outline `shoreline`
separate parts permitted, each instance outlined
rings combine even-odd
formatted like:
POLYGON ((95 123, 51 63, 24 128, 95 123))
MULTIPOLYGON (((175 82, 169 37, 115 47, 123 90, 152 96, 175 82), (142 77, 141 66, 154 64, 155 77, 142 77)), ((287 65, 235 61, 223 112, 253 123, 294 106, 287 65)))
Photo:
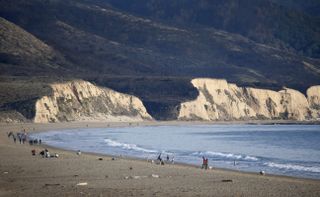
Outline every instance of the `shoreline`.
MULTIPOLYGON (((156 126, 169 126, 167 125, 177 126, 182 125, 181 122, 170 122, 170 125, 166 122, 140 122, 143 124, 136 125, 135 123, 123 122, 123 124, 121 123, 114 123, 108 124, 108 127, 103 127, 103 123, 97 127, 78 127, 82 129, 99 128, 106 128, 127 127, 133 127, 156 126)), ((91 152, 81 151, 82 153, 94 155, 99 156, 106 156, 106 157, 122 159, 136 161, 142 161, 148 163, 147 158, 143 158, 131 156, 125 156, 115 155, 104 153, 91 152)), ((320 178, 305 177, 299 176, 295 176, 276 174, 270 174, 268 173, 264 176, 269 176, 278 177, 298 179, 307 180, 311 180, 320 181, 320 178)), ((215 166, 210 166, 216 170, 236 172, 237 173, 242 173, 255 175, 259 175, 259 172, 239 170, 235 169, 219 167, 215 166)), ((43 144, 42 146, 55 150, 75 152, 77 150, 68 149, 52 146, 47 144, 43 144)), ((186 166, 197 168, 201 168, 201 164, 198 165, 184 162, 179 162, 175 161, 175 165, 186 166)), ((207 122, 198 122, 195 124, 192 122, 187 121, 189 122, 184 122, 190 125, 217 125, 215 124, 207 124, 207 122)), ((298 124, 291 122, 293 124, 288 124, 285 122, 281 122, 283 123, 277 123, 277 125, 309 125, 311 124, 306 124, 302 123, 298 124)), ((258 123, 256 124, 247 124, 250 125, 275 125, 272 123, 266 124, 258 123)), ((70 128, 66 129, 64 128, 60 131, 66 130, 66 131, 72 128, 70 128)), ((231 125, 236 125, 239 123, 233 123, 231 125)), ((42 131, 45 132, 49 132, 50 130, 48 131, 42 131)), ((87 124, 85 121, 83 124, 87 124)), ((225 125, 229 125, 230 124, 223 124, 225 125)), ((313 122, 311 125, 314 125, 313 122)), ((242 123, 245 124, 247 123, 242 123)))
MULTIPOLYGON (((133 157, 127 156, 120 156, 107 154, 91 152, 81 151, 82 154, 92 155, 94 156, 101 157, 105 157, 133 161, 137 161, 146 163, 152 165, 160 165, 158 164, 151 164, 144 158, 133 157)), ((272 174, 266 173, 268 174, 262 175, 268 177, 282 178, 291 179, 295 180, 295 179, 307 181, 313 181, 320 182, 320 177, 319 179, 306 177, 291 176, 287 175, 272 174)), ((212 169, 207 169, 210 170, 215 170, 228 172, 233 173, 246 174, 251 175, 262 176, 258 173, 260 172, 243 171, 234 169, 224 168, 212 166, 212 169)), ((165 163, 165 165, 174 165, 184 167, 189 167, 202 170, 200 164, 199 165, 187 163, 179 162, 174 162, 174 164, 170 164, 165 163)), ((46 147, 51 149, 52 150, 73 152, 75 155, 76 151, 56 147, 48 145, 43 145, 43 147, 46 147)))
POLYGON ((80 125, 86 126, 87 124, 96 127, 93 125, 115 126, 123 126, 127 124, 128 126, 137 125, 147 126, 150 125, 155 125, 160 126, 188 124, 195 125, 220 125, 218 124, 227 125, 245 124, 250 125, 266 125, 283 124, 292 125, 290 124, 297 125, 320 125, 320 120, 305 120, 301 121, 297 120, 269 119, 261 120, 257 120, 251 119, 253 120, 227 120, 205 121, 196 121, 174 120, 167 120, 161 121, 155 120, 135 121, 123 122, 119 121, 117 122, 95 121, 75 121, 65 122, 45 123, 23 122, 0 122, 0 126, 4 126, 31 125, 80 125))
MULTIPOLYGON (((20 129, 25 128, 30 133, 46 132, 52 130, 62 130, 80 128, 102 128, 115 127, 150 126, 181 125, 189 124, 196 125, 210 124, 207 122, 185 122, 177 121, 163 122, 150 121, 146 122, 137 122, 133 123, 123 122, 110 123, 98 122, 84 122, 62 123, 38 124, 33 123, 11 124, 1 124, 0 141, 1 146, 0 157, 1 160, 5 159, 4 155, 4 151, 12 151, 19 155, 28 153, 23 156, 26 160, 24 164, 28 168, 33 168, 33 160, 39 160, 42 162, 51 160, 63 166, 68 166, 63 157, 70 159, 70 164, 79 161, 86 163, 96 163, 99 156, 110 163, 120 163, 128 168, 128 165, 132 165, 143 166, 138 171, 145 172, 143 171, 154 170, 159 174, 161 173, 178 174, 183 177, 189 175, 190 171, 196 174, 202 174, 204 177, 198 177, 194 180, 189 176, 185 181, 193 183, 189 187, 195 184, 199 188, 206 190, 217 190, 213 188, 210 189, 200 184, 196 181, 200 181, 205 177, 217 178, 214 176, 218 174, 222 177, 234 177, 232 178, 224 178, 233 181, 239 179, 252 180, 256 180, 258 185, 264 186, 266 180, 272 179, 274 181, 287 182, 289 189, 291 184, 303 185, 308 188, 306 196, 320 196, 320 180, 309 178, 294 177, 281 175, 274 175, 268 174, 264 176, 258 175, 258 173, 241 171, 229 169, 223 169, 215 167, 211 170, 204 171, 195 165, 182 163, 176 163, 173 165, 167 165, 163 166, 152 164, 143 159, 130 157, 120 158, 110 155, 95 153, 83 153, 80 157, 76 156, 75 151, 62 149, 55 147, 44 145, 35 145, 31 146, 28 144, 25 145, 15 144, 7 139, 6 132, 11 130, 16 132, 20 129), (33 147, 39 150, 46 147, 50 147, 50 152, 57 152, 62 158, 56 158, 48 159, 37 157, 32 157, 30 152, 33 147), (113 162, 112 157, 117 158, 113 162), (172 169, 178 170, 173 172, 172 169), (309 188, 310 185, 315 187, 309 188), (91 160, 87 161, 89 157, 91 160)), ((114 188, 118 190, 125 189, 124 193, 103 191, 103 188, 98 187, 98 182, 96 191, 91 191, 92 194, 99 194, 96 192, 101 190, 103 194, 116 195, 128 194, 127 188, 122 185, 115 184, 114 188)), ((11 184, 16 186, 18 185, 8 182, 4 187, 0 186, 0 197, 3 191, 5 195, 8 189, 10 196, 12 195, 11 184)), ((153 179, 149 181, 162 180, 163 179, 149 178, 153 173, 149 171, 147 178, 138 178, 143 182, 148 182, 148 179, 153 179)), ((261 194, 255 189, 242 194, 253 194, 256 196, 264 196, 268 193, 261 194)), ((150 194, 155 188, 149 184, 149 188, 144 188, 142 194, 150 194)), ((3 177, 3 166, 0 162, 0 185, 4 182, 3 177)), ((199 194, 204 194, 200 190, 191 190, 187 193, 192 195, 199 194)), ((67 194, 72 196, 76 196, 80 193, 66 193, 66 191, 61 193, 63 195, 67 194)), ((171 188, 171 186, 161 182, 163 188, 171 188)), ((269 184, 266 188, 268 192, 272 188, 273 184, 269 184)), ((175 192, 173 196, 179 196, 184 193, 179 192, 175 192)), ((11 160, 17 162, 19 158, 12 156, 11 160)), ((66 179, 56 178, 63 182, 68 182, 66 179)), ((240 187, 233 192, 242 191, 242 187, 240 187)), ((86 175, 93 176, 96 172, 95 171, 86 175)), ((302 194, 293 189, 295 195, 302 194)), ((106 170, 112 174, 113 168, 106 170)), ((25 191, 14 191, 13 194, 25 191)), ((279 191, 275 194, 286 194, 279 191)), ((78 173, 87 173, 80 170, 78 173)), ((61 170, 61 166, 55 170, 61 170)), ((160 196, 166 195, 160 192, 160 196)), ((102 170, 108 167, 101 167, 102 170)), ((166 177, 163 174, 159 177, 166 177)), ((41 178, 47 180, 45 176, 41 178)), ((54 176, 50 173, 49 177, 54 176)), ((181 188, 186 185, 180 185, 181 188)), ((127 175, 129 176, 136 177, 133 175, 127 175)), ((228 195, 233 193, 225 193, 228 195)), ((130 171, 126 174, 131 174, 130 171)), ((43 191, 40 188, 40 193, 43 191)), ((139 195, 139 192, 134 194, 139 195)), ((179 183, 174 182, 179 185, 179 183)))
POLYGON ((8 123, 0 122, 0 128, 3 128, 7 130, 11 128, 16 130, 20 128, 21 129, 26 128, 30 134, 31 133, 46 132, 52 130, 56 130, 60 129, 62 130, 82 128, 92 128, 127 127, 152 126, 168 126, 191 125, 320 125, 320 120, 314 121, 306 121, 284 120, 252 120, 244 121, 240 120, 230 121, 175 121, 177 120, 169 121, 158 121, 150 120, 152 121, 132 122, 114 122, 92 121, 79 121, 69 122, 47 123, 36 123, 28 122, 8 123))
MULTIPOLYGON (((277 122, 267 121, 260 121, 250 122, 235 121, 230 122, 226 121, 216 122, 206 122, 198 121, 194 122, 190 121, 156 121, 134 122, 111 122, 107 123, 103 122, 76 122, 62 123, 58 123, 58 130, 55 123, 40 123, 39 125, 42 129, 44 125, 49 127, 42 131, 40 130, 33 131, 29 130, 29 134, 36 133, 43 133, 57 130, 61 131, 65 131, 73 129, 80 129, 101 128, 134 127, 157 126, 179 126, 184 124, 191 125, 236 125, 240 124, 253 125, 289 125, 320 125, 320 122, 310 122, 307 124, 305 122, 293 121, 282 121, 277 122), (51 131, 51 124, 53 124, 55 129, 51 131)), ((140 161, 147 162, 146 158, 142 158, 131 156, 122 156, 102 153, 90 152, 84 152, 83 153, 98 156, 104 156, 112 158, 113 157, 121 159, 136 161, 140 161)), ((276 174, 268 174, 265 176, 271 176, 288 178, 299 179, 320 181, 320 177, 319 179, 314 178, 293 176, 276 174)), ((234 169, 217 167, 212 166, 213 168, 218 170, 235 172, 248 174, 259 175, 259 172, 245 171, 238 170, 234 169)), ((67 149, 62 148, 53 146, 46 144, 42 144, 37 146, 45 148, 49 148, 52 150, 62 151, 75 152, 75 150, 67 149)), ((175 165, 188 166, 196 168, 200 168, 200 163, 199 165, 187 163, 179 162, 175 162, 175 165)), ((29 122, 30 126, 35 125, 35 123, 30 123, 29 122)))

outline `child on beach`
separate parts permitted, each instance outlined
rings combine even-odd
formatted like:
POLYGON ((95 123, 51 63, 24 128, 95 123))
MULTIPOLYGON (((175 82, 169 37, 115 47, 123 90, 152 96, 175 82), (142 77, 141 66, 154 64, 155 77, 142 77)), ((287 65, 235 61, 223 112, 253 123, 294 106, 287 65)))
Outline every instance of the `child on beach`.
POLYGON ((46 158, 50 158, 50 154, 48 150, 46 148, 45 151, 45 156, 46 158))

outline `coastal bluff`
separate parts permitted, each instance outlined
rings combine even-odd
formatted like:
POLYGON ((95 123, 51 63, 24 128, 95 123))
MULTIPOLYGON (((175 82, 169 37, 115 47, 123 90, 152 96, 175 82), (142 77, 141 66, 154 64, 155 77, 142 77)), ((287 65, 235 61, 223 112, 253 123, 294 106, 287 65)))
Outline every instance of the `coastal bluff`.
POLYGON ((68 82, 50 84, 52 91, 52 95, 44 96, 36 101, 35 106, 35 113, 33 121, 36 123, 61 122, 68 121, 108 121, 112 122, 123 121, 134 121, 151 120, 152 118, 147 112, 141 100, 134 96, 120 93, 110 89, 96 86, 89 82, 81 80, 76 80, 68 82))
POLYGON ((191 81, 194 87, 198 90, 199 94, 195 100, 181 103, 178 115, 178 120, 203 120, 207 121, 218 120, 235 120, 266 119, 286 119, 302 121, 305 120, 319 120, 320 116, 320 86, 313 86, 308 89, 306 96, 299 91, 287 88, 279 91, 246 87, 238 87, 236 84, 230 83, 223 79, 197 78, 191 81))

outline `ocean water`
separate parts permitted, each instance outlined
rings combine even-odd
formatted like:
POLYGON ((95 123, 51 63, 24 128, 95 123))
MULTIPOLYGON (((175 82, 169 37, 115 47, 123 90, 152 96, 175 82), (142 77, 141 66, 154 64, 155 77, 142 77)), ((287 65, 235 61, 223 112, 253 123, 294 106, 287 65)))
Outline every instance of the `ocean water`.
POLYGON ((175 162, 181 162, 190 164, 202 165, 202 156, 209 158, 209 166, 243 171, 258 172, 262 170, 269 174, 273 174, 320 179, 320 125, 206 125, 184 126, 180 126, 153 126, 122 128, 105 128, 93 129, 89 128, 59 131, 55 131, 33 134, 32 138, 41 138, 43 142, 51 146, 72 150, 79 150, 86 152, 100 153, 118 156, 128 156, 156 160, 161 152, 164 160, 168 154, 171 161, 173 157, 175 162))

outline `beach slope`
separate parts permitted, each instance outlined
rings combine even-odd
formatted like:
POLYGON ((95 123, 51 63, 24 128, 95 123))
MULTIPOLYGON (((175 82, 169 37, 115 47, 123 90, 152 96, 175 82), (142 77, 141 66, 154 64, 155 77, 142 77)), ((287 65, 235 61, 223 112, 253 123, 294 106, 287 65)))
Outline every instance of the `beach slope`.
MULTIPOLYGON (((74 152, 48 148, 51 154, 55 153, 59 154, 59 158, 43 158, 39 155, 31 156, 31 150, 35 149, 38 153, 45 148, 44 146, 15 143, 7 137, 7 132, 17 132, 24 128, 28 131, 35 132, 59 129, 91 127, 124 126, 129 124, 121 123, 57 123, 53 124, 0 124, 0 196, 143 196, 257 196, 320 196, 320 181, 267 175, 263 176, 257 174, 236 172, 218 169, 204 170, 193 166, 183 165, 166 165, 162 166, 150 163, 146 161, 120 158, 111 159, 112 157, 83 153, 79 156, 74 152)), ((155 121, 145 124, 157 124, 155 121)))

